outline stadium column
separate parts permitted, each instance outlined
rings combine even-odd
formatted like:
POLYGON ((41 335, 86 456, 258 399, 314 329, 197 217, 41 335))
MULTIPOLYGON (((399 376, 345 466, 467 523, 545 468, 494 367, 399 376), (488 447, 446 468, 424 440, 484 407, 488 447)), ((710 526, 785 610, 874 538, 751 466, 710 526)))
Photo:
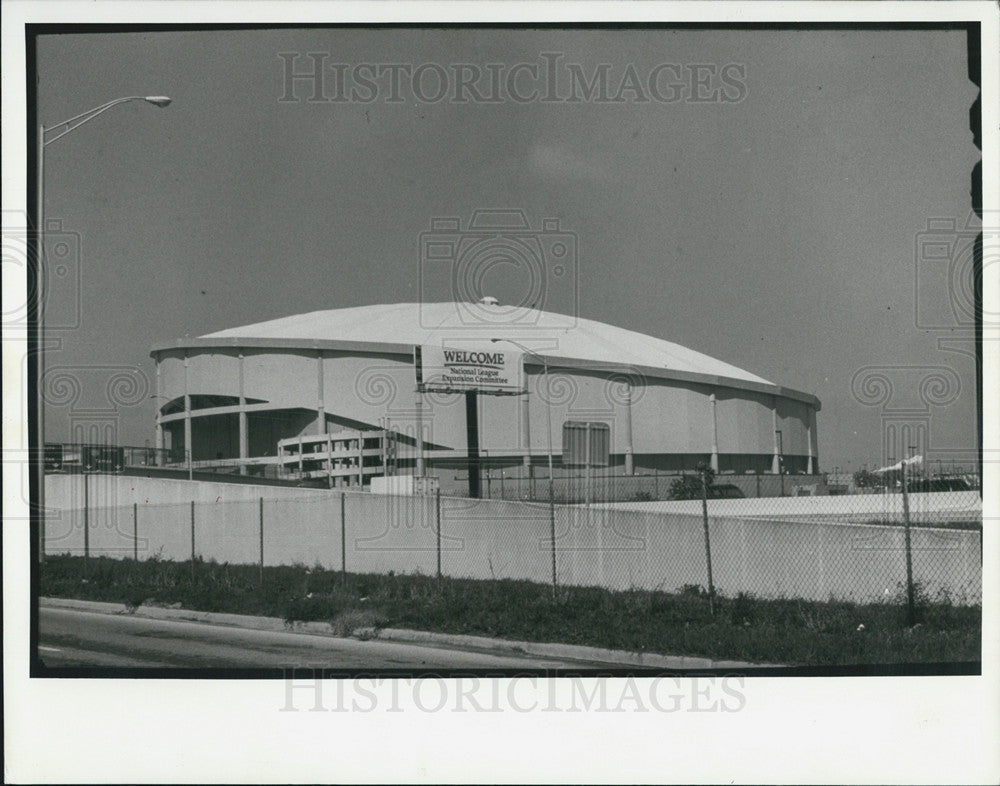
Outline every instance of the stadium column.
POLYGON ((812 475, 814 471, 813 453, 812 424, 812 413, 810 408, 807 404, 806 409, 806 420, 807 442, 808 454, 806 474, 812 475))
POLYGON ((357 461, 358 479, 358 485, 359 489, 363 489, 364 485, 364 432, 359 429, 358 434, 357 450, 358 449, 357 461))
POLYGON ((416 430, 415 428, 416 467, 415 472, 418 477, 423 477, 425 474, 425 469, 423 415, 423 394, 420 388, 418 387, 415 400, 416 430))
POLYGON ((780 470, 780 461, 778 427, 777 400, 773 398, 772 408, 773 438, 773 449, 772 474, 779 474, 780 470))
POLYGON ((158 465, 163 462, 164 434, 161 418, 162 408, 160 402, 162 400, 161 393, 161 376, 160 357, 158 354, 154 356, 154 362, 156 366, 156 407, 155 444, 156 450, 154 464, 158 465))
POLYGON ((480 470, 479 434, 478 401, 477 391, 468 389, 465 393, 466 409, 468 482, 469 498, 480 498, 480 470))
POLYGON ((714 391, 710 396, 712 423, 712 442, 710 462, 710 466, 713 472, 718 473, 719 469, 718 446, 717 409, 717 398, 714 391))
POLYGON ((525 388, 521 406, 522 418, 522 425, 525 475, 528 479, 529 489, 529 495, 533 500, 533 473, 531 461, 530 423, 529 394, 527 386, 527 381, 525 375, 525 388))
POLYGON ((328 487, 332 489, 334 486, 332 452, 333 446, 331 434, 327 433, 326 436, 326 460, 325 465, 327 472, 328 487))
POLYGON ((189 468, 193 460, 191 404, 191 399, 189 387, 189 355, 185 350, 183 363, 184 369, 184 442, 187 455, 186 462, 189 468))
POLYGON ((238 415, 240 474, 247 475, 247 468, 245 462, 248 457, 248 437, 246 403, 245 391, 244 354, 241 348, 238 354, 238 377, 239 411, 238 415))
POLYGON ((630 378, 626 383, 625 393, 626 399, 625 403, 626 407, 626 427, 627 449, 625 459, 625 475, 634 475, 634 447, 633 436, 632 413, 632 384, 630 378))
POLYGON ((317 350, 317 427, 316 434, 321 435, 326 434, 325 410, 324 397, 324 362, 322 350, 317 350))

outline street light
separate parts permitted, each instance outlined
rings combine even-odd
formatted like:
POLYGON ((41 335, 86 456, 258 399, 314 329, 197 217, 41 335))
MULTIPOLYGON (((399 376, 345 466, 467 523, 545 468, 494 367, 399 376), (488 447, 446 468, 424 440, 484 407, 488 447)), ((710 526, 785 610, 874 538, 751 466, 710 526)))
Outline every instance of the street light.
MULTIPOLYGON (((552 547, 552 572, 553 592, 555 592, 556 582, 555 527, 552 433, 551 416, 551 404, 547 396, 546 398, 547 442, 548 466, 549 504, 550 512, 550 531, 552 547)), ((548 366, 545 358, 517 341, 507 338, 492 338, 491 343, 505 342, 509 343, 520 349, 527 354, 533 356, 542 363, 545 381, 546 392, 550 392, 548 366)), ((530 468, 530 444, 528 447, 529 463, 530 468)))
MULTIPOLYGON (((36 345, 39 385, 44 385, 44 315, 46 294, 43 279, 45 235, 44 200, 44 148, 115 106, 132 101, 144 101, 156 107, 165 107, 171 103, 169 96, 148 96, 130 96, 118 98, 50 126, 39 124, 37 140, 37 191, 36 230, 37 254, 36 285, 38 300, 36 312, 37 316, 36 345), (46 139, 46 133, 62 129, 57 133, 46 139)), ((45 531, 44 512, 44 460, 40 465, 40 477, 38 487, 38 505, 40 545, 39 560, 44 558, 45 531)), ((39 443, 44 450, 44 400, 41 400, 37 409, 39 443)))

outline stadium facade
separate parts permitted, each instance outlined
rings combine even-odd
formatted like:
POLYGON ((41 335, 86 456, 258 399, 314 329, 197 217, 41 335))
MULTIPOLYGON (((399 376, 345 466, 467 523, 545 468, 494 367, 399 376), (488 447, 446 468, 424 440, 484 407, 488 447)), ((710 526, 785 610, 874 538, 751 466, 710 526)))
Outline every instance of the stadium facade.
MULTIPOLYGON (((295 471, 316 477, 328 473, 332 485, 366 484, 380 474, 433 474, 437 468, 461 466, 468 458, 470 441, 478 440, 480 460, 490 466, 544 467, 551 447, 559 473, 564 424, 606 424, 612 472, 678 471, 707 462, 720 472, 818 473, 816 416, 821 404, 814 396, 780 386, 731 365, 676 344, 595 321, 522 307, 506 307, 486 298, 478 303, 402 303, 313 312, 226 330, 155 347, 157 399, 156 446, 189 449, 195 466, 231 465, 248 474, 295 471), (450 347, 464 350, 489 348, 517 354, 519 395, 475 396, 479 405, 469 408, 469 396, 432 386, 418 390, 417 359, 421 348, 450 347)), ((460 357, 487 357, 481 351, 460 357)))

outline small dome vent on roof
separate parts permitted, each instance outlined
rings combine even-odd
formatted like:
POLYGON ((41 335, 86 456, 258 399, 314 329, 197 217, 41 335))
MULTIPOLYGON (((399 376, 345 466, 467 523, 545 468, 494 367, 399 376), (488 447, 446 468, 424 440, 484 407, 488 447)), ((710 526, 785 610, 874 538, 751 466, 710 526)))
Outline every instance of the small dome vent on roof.
POLYGON ((479 304, 491 306, 496 306, 500 304, 497 298, 492 296, 484 296, 479 300, 479 304))

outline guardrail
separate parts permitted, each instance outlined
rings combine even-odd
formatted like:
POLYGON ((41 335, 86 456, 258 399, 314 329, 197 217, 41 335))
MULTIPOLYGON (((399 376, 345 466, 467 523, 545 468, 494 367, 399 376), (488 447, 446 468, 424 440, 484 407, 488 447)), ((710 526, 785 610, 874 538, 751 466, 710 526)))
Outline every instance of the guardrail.
POLYGON ((44 467, 46 472, 119 472, 132 467, 187 467, 187 451, 179 449, 161 449, 132 446, 120 446, 90 443, 44 443, 44 467))

